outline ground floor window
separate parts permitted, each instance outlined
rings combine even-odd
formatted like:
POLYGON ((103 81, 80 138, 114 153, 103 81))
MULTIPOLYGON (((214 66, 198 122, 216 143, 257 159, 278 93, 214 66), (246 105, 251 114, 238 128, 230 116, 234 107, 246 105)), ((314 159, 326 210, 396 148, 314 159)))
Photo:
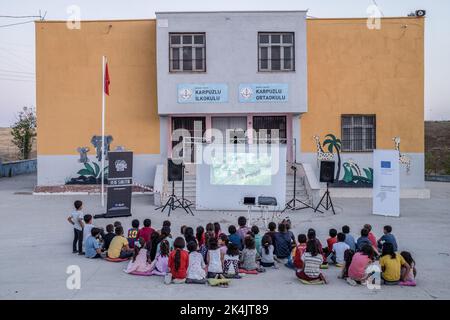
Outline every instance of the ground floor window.
POLYGON ((287 125, 286 116, 253 116, 253 128, 256 133, 255 142, 259 143, 263 141, 268 141, 268 143, 274 142, 274 139, 279 138, 280 142, 285 144, 287 139, 287 125), (276 135, 272 130, 278 130, 278 138, 276 135))
POLYGON ((341 120, 342 151, 353 152, 364 152, 373 151, 376 147, 376 119, 375 115, 341 115, 341 120))

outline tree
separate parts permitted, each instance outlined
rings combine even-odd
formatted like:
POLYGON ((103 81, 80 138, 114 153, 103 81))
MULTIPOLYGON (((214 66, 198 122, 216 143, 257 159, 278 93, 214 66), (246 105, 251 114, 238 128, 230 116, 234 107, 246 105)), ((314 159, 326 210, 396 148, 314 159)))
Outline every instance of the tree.
POLYGON ((337 154, 338 160, 337 170, 336 177, 336 181, 339 181, 341 166, 341 159, 340 155, 341 145, 341 140, 336 138, 336 136, 332 134, 329 134, 324 137, 327 138, 323 143, 323 147, 326 147, 328 144, 328 152, 333 153, 333 149, 335 149, 337 154))
POLYGON ((23 110, 18 113, 16 122, 11 126, 12 143, 18 147, 19 151, 19 159, 28 159, 30 155, 34 139, 36 136, 36 117, 34 108, 23 107, 23 110))

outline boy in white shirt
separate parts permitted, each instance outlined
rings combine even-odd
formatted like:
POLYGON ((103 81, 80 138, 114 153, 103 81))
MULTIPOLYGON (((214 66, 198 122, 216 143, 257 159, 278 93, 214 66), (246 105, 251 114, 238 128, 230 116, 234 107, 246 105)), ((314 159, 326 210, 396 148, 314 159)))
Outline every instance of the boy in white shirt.
POLYGON ((333 243, 332 258, 333 262, 340 265, 344 265, 345 263, 344 255, 346 250, 350 249, 350 247, 346 242, 345 244, 346 235, 343 233, 338 233, 337 237, 337 241, 334 245, 333 243))
POLYGON ((75 209, 67 219, 73 226, 74 230, 73 251, 73 253, 77 253, 81 255, 83 254, 83 227, 84 229, 83 214, 82 209, 83 205, 82 201, 78 200, 74 202, 74 205, 75 209), (78 251, 77 248, 77 243, 78 245, 78 251))

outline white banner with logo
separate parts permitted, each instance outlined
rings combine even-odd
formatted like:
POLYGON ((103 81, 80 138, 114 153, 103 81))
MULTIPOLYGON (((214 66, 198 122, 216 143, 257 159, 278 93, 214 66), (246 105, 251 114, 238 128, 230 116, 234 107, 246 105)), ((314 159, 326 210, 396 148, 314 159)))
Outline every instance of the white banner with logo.
POLYGON ((400 184, 399 161, 399 152, 395 150, 374 150, 373 155, 374 178, 373 183, 373 214, 378 215, 399 217, 400 213, 400 184))

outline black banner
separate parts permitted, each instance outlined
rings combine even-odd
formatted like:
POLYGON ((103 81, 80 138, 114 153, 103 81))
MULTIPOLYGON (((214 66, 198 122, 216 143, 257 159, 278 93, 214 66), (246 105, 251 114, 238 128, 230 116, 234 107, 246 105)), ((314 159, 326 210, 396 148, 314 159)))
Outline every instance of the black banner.
POLYGON ((131 216, 132 180, 133 164, 133 153, 130 151, 114 151, 108 153, 109 166, 107 200, 107 208, 106 217, 108 218, 112 217, 131 216))

